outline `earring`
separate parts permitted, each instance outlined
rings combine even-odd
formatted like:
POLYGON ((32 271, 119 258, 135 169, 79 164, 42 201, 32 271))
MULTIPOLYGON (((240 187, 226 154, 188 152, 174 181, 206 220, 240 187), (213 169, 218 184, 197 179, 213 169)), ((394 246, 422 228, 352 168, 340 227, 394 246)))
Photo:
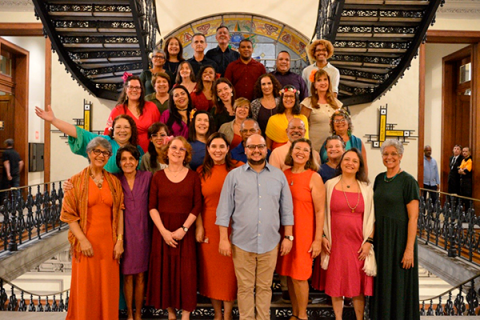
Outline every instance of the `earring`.
POLYGON ((231 94, 232 98, 233 96, 233 91, 231 94))

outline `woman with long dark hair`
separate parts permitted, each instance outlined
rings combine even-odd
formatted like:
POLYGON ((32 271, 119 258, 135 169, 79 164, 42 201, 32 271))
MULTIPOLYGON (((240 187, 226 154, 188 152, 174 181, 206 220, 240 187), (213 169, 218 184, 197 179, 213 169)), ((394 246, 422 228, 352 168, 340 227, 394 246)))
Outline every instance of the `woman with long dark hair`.
POLYGON ((201 110, 210 111, 213 106, 213 83, 215 80, 215 69, 211 66, 207 65, 201 67, 198 73, 197 78, 197 83, 196 88, 191 94, 192 101, 193 107, 197 110, 201 110))
POLYGON ((210 135, 215 132, 215 129, 213 121, 213 117, 206 111, 196 111, 189 126, 189 135, 188 140, 191 145, 193 150, 192 158, 189 164, 191 169, 196 170, 201 164, 202 166, 204 160, 207 141, 210 135))
POLYGON ((166 41, 164 45, 164 50, 166 57, 166 61, 164 66, 166 70, 173 74, 172 79, 176 79, 178 67, 181 62, 185 60, 183 57, 183 47, 180 41, 177 37, 169 37, 166 41))
POLYGON ((171 90, 169 95, 169 109, 164 112, 161 116, 160 121, 166 124, 169 130, 169 135, 178 136, 183 136, 184 138, 188 138, 188 129, 190 121, 190 114, 193 108, 191 98, 186 88, 180 85, 171 90))
POLYGON ((230 171, 243 163, 232 160, 229 151, 229 144, 225 136, 221 133, 212 133, 207 142, 207 151, 205 155, 204 163, 197 170, 200 176, 204 201, 203 212, 197 217, 196 224, 196 239, 198 243, 199 265, 199 293, 211 299, 215 314, 214 319, 222 319, 222 306, 224 310, 223 319, 228 320, 232 320, 232 313, 233 303, 236 298, 237 285, 232 258, 221 255, 218 250, 220 238, 219 229, 215 224, 216 216, 216 210, 225 178, 230 171), (217 271, 220 265, 222 269, 221 272, 217 271))
POLYGON ((177 75, 175 81, 175 87, 179 85, 185 86, 190 94, 195 90, 197 84, 196 79, 194 72, 194 71, 191 65, 188 61, 185 60, 179 63, 177 75))
POLYGON ((113 120, 119 115, 122 114, 128 115, 135 121, 139 139, 138 143, 146 153, 149 141, 147 132, 149 127, 154 123, 160 121, 160 113, 154 102, 145 101, 145 91, 142 83, 139 77, 125 73, 125 80, 122 92, 117 102, 117 106, 112 110, 108 119, 104 132, 107 136, 112 129, 113 120))
POLYGON ((252 118, 258 122, 264 136, 268 121, 271 116, 276 114, 278 110, 278 106, 280 102, 280 90, 282 89, 281 85, 275 77, 272 74, 268 73, 259 77, 255 83, 254 92, 256 99, 251 102, 251 108, 252 118))
POLYGON ((233 105, 236 98, 235 94, 235 90, 232 84, 228 79, 224 78, 220 78, 215 81, 213 86, 214 102, 214 106, 211 112, 214 118, 215 126, 216 128, 220 128, 224 123, 234 120, 235 116, 235 113, 233 109, 233 105))

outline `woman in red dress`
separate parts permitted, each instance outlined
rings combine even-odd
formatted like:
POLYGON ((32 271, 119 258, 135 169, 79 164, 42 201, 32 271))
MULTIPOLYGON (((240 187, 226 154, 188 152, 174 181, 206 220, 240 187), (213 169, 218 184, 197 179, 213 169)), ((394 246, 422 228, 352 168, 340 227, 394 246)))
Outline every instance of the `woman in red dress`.
POLYGON ((214 320, 222 320, 222 306, 224 310, 223 320, 232 320, 232 313, 233 303, 236 298, 237 286, 232 257, 223 256, 219 253, 218 248, 220 238, 219 229, 215 224, 216 216, 216 211, 224 181, 229 171, 242 164, 231 159, 229 151, 229 144, 225 136, 221 133, 214 133, 209 138, 207 142, 207 151, 205 157, 204 164, 197 169, 201 180, 204 203, 202 214, 197 217, 196 224, 196 239, 199 244, 199 293, 211 299, 215 313, 214 320), (218 271, 221 265, 221 272, 218 271))
POLYGON ((308 280, 311 276, 313 259, 321 253, 325 203, 325 189, 321 178, 317 171, 319 166, 314 157, 310 140, 302 138, 293 142, 286 157, 285 164, 292 167, 284 171, 291 190, 294 208, 293 245, 290 254, 278 257, 276 272, 280 275, 287 276, 288 289, 292 304, 292 311, 293 317, 299 320, 306 320, 309 289, 308 280))
POLYGON ((134 120, 137 127, 138 143, 145 153, 148 151, 149 138, 148 135, 148 128, 154 123, 160 121, 160 113, 157 107, 153 102, 145 101, 145 90, 139 77, 134 75, 126 74, 126 78, 124 83, 123 90, 117 102, 117 106, 112 110, 107 122, 104 133, 105 135, 109 135, 112 130, 113 121, 118 115, 123 114, 129 115, 134 120))
POLYGON ((168 164, 168 168, 156 172, 151 183, 149 203, 150 215, 155 225, 152 236, 152 243, 150 256, 147 292, 147 305, 168 310, 168 319, 176 319, 176 309, 182 309, 182 320, 188 320, 191 312, 196 308, 196 295, 197 291, 195 230, 189 232, 202 208, 201 189, 200 180, 197 173, 186 167, 191 157, 191 147, 185 139, 179 136, 171 140, 167 145, 164 155, 164 162, 168 164))
POLYGON ((202 66, 197 76, 197 84, 195 89, 190 95, 192 99, 193 107, 198 110, 210 111, 214 105, 213 98, 213 84, 215 80, 215 69, 211 66, 202 66))
POLYGON ((373 192, 372 186, 369 185, 361 152, 357 148, 352 148, 344 153, 340 161, 339 171, 340 175, 327 181, 325 185, 327 198, 322 255, 321 260, 321 268, 327 270, 318 278, 320 264, 316 263, 314 267, 314 275, 312 279, 312 286, 317 289, 324 290, 327 295, 331 296, 336 319, 342 319, 343 307, 343 297, 352 297, 357 320, 363 319, 364 311, 365 295, 371 296, 373 292, 373 278, 376 274, 376 264, 372 246, 374 229, 374 219, 373 192))

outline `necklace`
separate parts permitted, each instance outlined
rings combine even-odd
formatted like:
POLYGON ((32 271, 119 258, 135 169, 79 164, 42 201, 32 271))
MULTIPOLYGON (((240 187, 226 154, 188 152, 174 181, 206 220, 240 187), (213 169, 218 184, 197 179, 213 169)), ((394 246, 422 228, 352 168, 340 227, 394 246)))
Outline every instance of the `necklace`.
MULTIPOLYGON (((344 195, 345 199, 347 203, 347 205, 352 211, 353 214, 355 211, 355 210, 359 204, 360 196, 360 192, 357 193, 357 202, 355 206, 353 207, 351 207, 347 197, 345 191, 343 187, 343 180, 342 183, 342 191, 344 195)), ((347 186, 347 188, 350 188, 350 186, 347 186)))
POLYGON ((305 170, 298 172, 293 172, 292 170, 292 179, 290 183, 290 186, 293 186, 294 184, 294 180, 295 180, 293 176, 293 175, 298 174, 300 174, 306 171, 307 170, 305 170))
POLYGON ((103 185, 104 177, 102 173, 102 176, 98 181, 93 174, 90 174, 90 175, 92 179, 99 189, 101 189, 103 185))
POLYGON ((399 170, 393 177, 389 178, 387 177, 387 173, 384 174, 384 181, 388 183, 394 180, 402 170, 401 167, 399 170))
POLYGON ((183 171, 184 168, 183 168, 178 171, 173 171, 168 167, 167 167, 169 171, 170 172, 171 172, 175 179, 177 177, 179 173, 183 171), (174 174, 175 173, 177 174, 174 174))

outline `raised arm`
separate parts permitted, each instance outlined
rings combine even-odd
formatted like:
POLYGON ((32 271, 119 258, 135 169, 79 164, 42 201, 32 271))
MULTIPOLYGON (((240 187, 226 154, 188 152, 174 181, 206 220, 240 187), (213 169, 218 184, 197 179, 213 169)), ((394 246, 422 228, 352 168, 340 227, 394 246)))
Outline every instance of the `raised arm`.
POLYGON ((35 108, 35 112, 38 117, 44 120, 49 122, 58 129, 67 135, 74 138, 77 138, 77 134, 75 126, 55 117, 50 105, 48 105, 45 110, 42 109, 36 106, 35 108))

